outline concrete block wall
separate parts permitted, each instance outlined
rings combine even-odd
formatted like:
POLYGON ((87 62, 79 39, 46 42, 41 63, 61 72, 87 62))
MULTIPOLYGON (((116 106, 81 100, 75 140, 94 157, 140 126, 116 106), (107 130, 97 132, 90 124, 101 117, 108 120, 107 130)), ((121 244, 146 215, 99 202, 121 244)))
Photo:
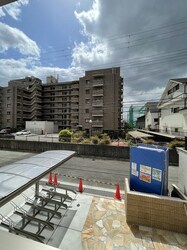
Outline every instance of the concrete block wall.
MULTIPOLYGON (((102 157, 106 157, 118 159, 123 160, 129 160, 130 158, 130 147, 122 147, 106 145, 98 145, 78 144, 72 143, 50 142, 46 142, 28 141, 18 140, 0 139, 0 149, 3 150, 9 150, 35 152, 39 153, 44 151, 51 150, 69 150, 76 151, 78 155, 89 156, 102 157)), ((170 165, 177 165, 178 163, 178 156, 176 150, 170 150, 169 153, 169 157, 170 165)))
POLYGON ((154 195, 132 191, 129 188, 128 179, 125 179, 125 201, 126 217, 127 223, 141 225, 149 226, 154 228, 158 228, 183 233, 187 233, 187 201, 181 200, 177 198, 173 198, 169 197, 154 195))

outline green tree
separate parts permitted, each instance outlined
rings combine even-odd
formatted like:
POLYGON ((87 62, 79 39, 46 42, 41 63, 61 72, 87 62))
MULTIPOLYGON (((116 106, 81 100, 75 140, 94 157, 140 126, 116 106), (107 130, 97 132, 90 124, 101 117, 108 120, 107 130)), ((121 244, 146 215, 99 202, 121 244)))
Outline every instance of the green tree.
POLYGON ((71 142, 71 138, 73 134, 74 133, 66 129, 63 130, 62 129, 59 133, 59 141, 64 142, 71 142))

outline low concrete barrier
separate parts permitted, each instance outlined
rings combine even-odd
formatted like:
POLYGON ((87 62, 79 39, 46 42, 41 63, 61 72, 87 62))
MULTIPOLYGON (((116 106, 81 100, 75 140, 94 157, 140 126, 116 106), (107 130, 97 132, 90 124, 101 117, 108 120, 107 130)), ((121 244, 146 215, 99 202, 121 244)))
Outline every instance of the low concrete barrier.
MULTIPOLYGON (((128 160, 130 159, 130 147, 113 146, 107 145, 98 145, 80 144, 70 143, 48 142, 29 141, 17 140, 9 140, 4 139, 0 140, 0 150, 4 150, 25 151, 38 153, 49 150, 69 150, 76 151, 78 155, 86 156, 105 157, 113 158, 117 159, 128 160)), ((177 150, 170 150, 169 154, 170 164, 171 165, 178 165, 178 155, 176 151, 177 150)))
POLYGON ((125 201, 126 219, 127 223, 131 224, 142 225, 169 230, 182 233, 187 233, 187 201, 181 200, 177 198, 147 194, 129 190, 129 185, 128 180, 126 177, 125 182, 125 201))

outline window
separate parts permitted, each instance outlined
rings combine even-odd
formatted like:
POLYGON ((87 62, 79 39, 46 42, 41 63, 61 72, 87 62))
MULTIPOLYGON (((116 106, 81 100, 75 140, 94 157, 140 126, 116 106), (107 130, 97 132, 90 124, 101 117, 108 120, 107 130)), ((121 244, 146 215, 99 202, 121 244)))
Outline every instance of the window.
POLYGON ((178 132, 178 128, 175 128, 175 132, 178 132))
POLYGON ((179 111, 179 107, 177 107, 173 109, 173 112, 176 113, 179 111))
POLYGON ((86 80, 86 85, 89 85, 90 84, 90 80, 86 80))
POLYGON ((7 115, 10 115, 11 113, 12 112, 7 112, 7 115))
POLYGON ((85 109, 85 113, 89 113, 89 109, 85 109))
POLYGON ((90 90, 89 89, 85 91, 86 94, 90 94, 90 90))
POLYGON ((7 108, 10 108, 12 106, 9 104, 7 104, 7 108))
POLYGON ((154 118, 154 122, 158 122, 158 118, 154 118))

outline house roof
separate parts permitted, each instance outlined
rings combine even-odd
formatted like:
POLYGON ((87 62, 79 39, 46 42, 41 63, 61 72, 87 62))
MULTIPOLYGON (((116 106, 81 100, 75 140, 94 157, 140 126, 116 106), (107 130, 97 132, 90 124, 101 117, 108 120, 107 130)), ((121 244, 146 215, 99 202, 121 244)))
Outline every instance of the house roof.
POLYGON ((177 78, 175 79, 170 79, 170 81, 175 81, 181 83, 187 83, 187 78, 177 78))

